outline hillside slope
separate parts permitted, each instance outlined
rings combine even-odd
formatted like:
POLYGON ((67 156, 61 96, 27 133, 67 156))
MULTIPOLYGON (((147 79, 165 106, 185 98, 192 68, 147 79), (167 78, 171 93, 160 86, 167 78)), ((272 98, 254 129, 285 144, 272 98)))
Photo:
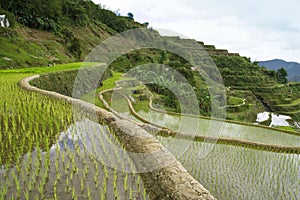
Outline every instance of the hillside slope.
MULTIPOLYGON (((0 69, 29 67, 30 66, 48 66, 59 63, 66 63, 85 59, 91 50, 107 38, 117 33, 136 28, 147 27, 148 23, 142 24, 134 21, 133 17, 124 17, 105 9, 89 0, 55 0, 50 2, 44 1, 45 6, 39 7, 32 3, 19 0, 14 1, 2 0, 0 14, 5 14, 13 25, 8 28, 0 27, 0 69)), ((213 45, 208 45, 195 40, 182 39, 178 37, 171 37, 162 39, 172 39, 180 46, 185 46, 192 42, 200 44, 209 54, 220 71, 226 89, 227 101, 227 119, 254 122, 258 113, 266 110, 294 115, 298 115, 298 100, 300 96, 300 85, 279 84, 275 71, 269 70, 254 63, 248 58, 242 57, 237 53, 230 53, 224 49, 218 49, 213 45)), ((195 89, 200 109, 200 114, 210 116, 211 108, 210 95, 206 84, 198 71, 193 70, 193 66, 179 56, 166 51, 154 49, 142 49, 122 56, 115 60, 110 67, 116 71, 125 72, 136 66, 149 63, 160 63, 174 68, 184 76, 195 89)), ((150 85, 149 88, 160 92, 160 97, 156 101, 166 106, 171 111, 180 112, 180 107, 174 96, 166 88, 150 85)), ((191 46, 188 50, 191 55, 196 54, 199 50, 191 46)), ((35 0, 36 3, 43 0, 35 0)))
POLYGON ((109 37, 113 32, 111 33, 96 25, 89 27, 74 27, 70 29, 78 41, 78 51, 80 51, 80 56, 74 49, 72 51, 73 45, 66 44, 63 38, 57 36, 49 32, 33 29, 19 25, 14 29, 4 28, 0 28, 0 41, 1 45, 0 52, 0 68, 2 69, 38 66, 44 66, 61 63, 66 63, 81 60, 98 44, 107 37, 109 37))
POLYGON ((32 2, 1 0, 0 15, 6 15, 11 25, 9 28, 0 27, 0 69, 28 67, 29 66, 45 66, 60 63, 66 63, 81 60, 97 45, 106 38, 112 35, 132 28, 145 27, 145 25, 135 22, 133 18, 119 16, 115 13, 111 11, 103 9, 100 5, 96 5, 92 1, 76 0, 58 0, 50 1, 36 0, 32 2))

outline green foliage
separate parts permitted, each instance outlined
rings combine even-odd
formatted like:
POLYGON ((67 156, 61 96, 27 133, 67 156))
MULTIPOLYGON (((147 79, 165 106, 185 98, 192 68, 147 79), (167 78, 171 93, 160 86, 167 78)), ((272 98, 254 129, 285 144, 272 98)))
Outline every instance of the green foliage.
POLYGON ((62 1, 60 0, 46 1, 48 0, 33 0, 24 2, 19 0, 14 1, 2 0, 1 3, 4 9, 14 14, 18 22, 33 28, 41 29, 51 31, 57 31, 58 24, 55 22, 60 19, 61 13, 62 1))
POLYGON ((261 67, 254 63, 251 63, 248 58, 244 57, 234 56, 212 56, 213 59, 216 65, 219 69, 223 79, 225 86, 237 86, 241 87, 250 86, 271 86, 277 83, 275 79, 273 72, 265 68, 261 67))
POLYGON ((62 37, 64 38, 65 42, 65 44, 69 44, 73 41, 74 37, 75 37, 73 33, 70 29, 66 28, 64 28, 61 32, 63 36, 62 37))
POLYGON ((228 99, 227 102, 229 105, 239 105, 243 104, 243 99, 238 97, 231 96, 227 96, 228 99))
POLYGON ((99 8, 101 9, 96 13, 95 12, 95 17, 99 20, 105 24, 109 24, 112 21, 117 19, 118 17, 115 13, 109 10, 99 8))
POLYGON ((133 19, 134 17, 134 15, 130 12, 126 15, 130 18, 133 19))
POLYGON ((143 26, 147 28, 149 26, 149 22, 145 22, 144 21, 143 26))
POLYGON ((1 15, 5 15, 8 20, 10 24, 9 28, 14 28, 16 24, 16 19, 14 15, 15 14, 13 14, 9 12, 4 10, 0 7, 0 13, 1 15))
POLYGON ((81 51, 81 46, 80 42, 78 38, 73 38, 71 42, 71 44, 69 48, 70 52, 72 53, 79 59, 81 58, 82 50, 81 51))
POLYGON ((276 77, 276 71, 272 70, 267 70, 267 74, 271 77, 276 77))
MULTIPOLYGON (((142 50, 130 52, 130 53, 122 56, 115 60, 109 67, 114 70, 122 73, 127 72, 132 68, 145 64, 154 63, 160 63, 165 65, 174 69, 186 79, 189 83, 189 84, 195 88, 195 93, 198 99, 200 111, 202 115, 207 115, 210 111, 210 96, 208 90, 201 77, 199 73, 192 71, 190 64, 180 56, 173 54, 169 52, 155 49, 142 49, 142 50)), ((158 104, 164 105, 167 110, 175 112, 181 112, 192 113, 198 109, 192 108, 181 108, 177 98, 166 86, 158 84, 148 84, 149 89, 154 93, 159 94, 158 97, 160 97, 153 100, 158 104)), ((166 78, 168 73, 163 70, 164 67, 157 68, 155 67, 151 69, 157 74, 165 73, 166 78)), ((180 77, 173 77, 174 85, 182 81, 180 77)), ((184 89, 180 95, 185 96, 184 89)), ((187 105, 190 103, 186 102, 184 103, 187 105)), ((181 98, 184 99, 190 99, 188 98, 181 98)))
POLYGON ((153 103, 156 104, 164 106, 168 111, 171 111, 180 113, 182 108, 181 109, 180 104, 177 98, 173 92, 167 88, 161 86, 156 84, 147 84, 148 88, 152 91, 157 94, 160 94, 158 98, 153 99, 153 103))
POLYGON ((86 9, 87 9, 81 1, 75 0, 77 1, 73 1, 67 0, 63 6, 63 11, 62 11, 64 15, 69 16, 67 17, 71 20, 69 21, 75 22, 76 25, 85 25, 88 23, 89 19, 88 14, 86 9))
POLYGON ((126 31, 126 30, 140 27, 140 25, 133 23, 132 22, 131 18, 125 17, 119 17, 107 23, 108 26, 112 28, 118 32, 121 32, 126 31))
POLYGON ((60 64, 50 67, 36 67, 24 68, 14 69, 4 70, 0 70, 0 73, 13 73, 32 74, 40 74, 53 72, 64 71, 62 72, 79 69, 81 67, 90 67, 96 64, 94 63, 84 63, 78 62, 78 63, 60 64))
POLYGON ((46 65, 55 63, 68 62, 72 61, 72 58, 71 58, 65 54, 65 50, 62 44, 52 40, 46 41, 29 41, 20 36, 15 30, 8 28, 0 28, 0 41, 1 45, 0 52, 0 69, 15 68, 34 66, 46 66, 46 65), (47 58, 50 53, 55 60, 51 60, 47 58))
MULTIPOLYGON (((76 79, 78 74, 78 70, 69 70, 71 71, 66 71, 63 73, 60 72, 43 74, 39 79, 36 79, 31 82, 32 85, 45 90, 54 91, 64 95, 71 96, 73 95, 73 91, 74 83, 76 79)), ((102 74, 101 79, 98 83, 98 87, 103 86, 102 81, 108 79, 111 75, 111 70, 107 70, 102 74)), ((91 91, 88 90, 93 83, 92 82, 88 82, 85 80, 86 85, 82 86, 83 90, 79 92, 83 94, 81 96, 85 95, 91 91)), ((88 73, 92 73, 94 69, 94 68, 90 67, 86 69, 88 73)), ((79 79, 76 80, 79 81, 79 79)), ((81 73, 83 72, 82 70, 81 73)))
POLYGON ((19 0, 10 1, 6 0, 0 0, 0 14, 4 14, 8 17, 11 27, 7 28, 0 28, 0 39, 1 43, 0 54, 0 68, 9 68, 48 65, 55 63, 64 63, 79 60, 85 56, 97 45, 104 39, 110 35, 130 29, 144 26, 130 18, 117 16, 114 12, 104 9, 99 5, 97 5, 90 0, 55 0, 51 1, 43 0, 31 0, 27 1, 19 0))
MULTIPOLYGON (((101 128, 101 136, 92 130, 93 144, 86 144, 86 137, 77 138, 81 127, 78 123, 74 124, 72 104, 47 96, 34 92, 25 91, 19 87, 17 83, 23 78, 27 77, 36 73, 54 71, 63 73, 57 74, 57 78, 65 78, 63 70, 78 69, 81 65, 81 63, 56 66, 49 68, 38 68, 11 70, 1 70, 0 75, 0 94, 2 94, 0 101, 0 165, 2 166, 0 180, 0 199, 76 199, 82 196, 88 197, 88 199, 94 199, 101 196, 101 199, 111 199, 111 191, 115 190, 118 198, 130 199, 129 191, 145 190, 139 174, 133 174, 135 169, 132 161, 128 158, 124 159, 125 148, 118 140, 114 133, 104 127, 94 123, 93 130, 101 128), (101 150, 102 154, 106 158, 112 158, 119 163, 114 166, 114 170, 103 165, 103 161, 98 160, 88 151, 86 147, 95 149, 95 143, 101 150), (123 150, 122 155, 118 152, 111 154, 106 146, 106 142, 117 145, 123 150), (131 172, 127 173, 128 168, 131 172), (119 164, 126 162, 124 165, 119 164), (113 173, 114 177, 110 177, 113 173)), ((144 194, 141 193, 134 196, 141 199, 144 194)), ((82 134, 87 133, 83 130, 82 134)), ((89 123, 88 127, 92 128, 89 123)), ((145 192, 146 199, 148 199, 145 192)))
POLYGON ((20 89, 17 85, 17 81, 29 74, 14 74, 0 73, 1 90, 1 94, 6 94, 1 96, 0 108, 1 112, 0 123, 1 127, 7 127, 6 131, 2 130, 0 134, 2 139, 0 147, 1 151, 0 159, 0 164, 10 163, 14 160, 17 159, 16 154, 18 152, 22 154, 29 150, 29 151, 33 150, 33 145, 40 141, 40 146, 43 148, 49 148, 50 143, 46 143, 45 137, 48 137, 48 141, 52 143, 55 138, 55 135, 64 129, 72 122, 70 112, 72 107, 63 102, 55 101, 51 98, 41 96, 40 94, 30 93, 20 89), (50 112, 53 119, 49 121, 50 112), (40 121, 37 123, 37 118, 40 121))
MULTIPOLYGON (((107 10, 103 9, 98 5, 94 4, 91 0, 54 0, 50 1, 46 0, 29 0, 31 1, 16 0, 12 1, 8 0, 1 0, 1 4, 3 9, 8 12, 13 13, 19 23, 23 24, 31 28, 41 29, 44 30, 51 31, 55 33, 67 25, 72 26, 76 25, 79 26, 83 26, 88 25, 96 21, 100 21, 108 26, 112 26, 115 30, 119 32, 133 28, 138 27, 142 27, 142 25, 134 22, 132 13, 129 17, 123 17, 117 16, 114 12, 107 10)), ((14 21, 12 15, 8 14, 10 20, 14 21)))
POLYGON ((288 82, 287 75, 288 75, 286 70, 283 68, 281 68, 277 70, 276 73, 276 78, 278 82, 284 84, 288 82))

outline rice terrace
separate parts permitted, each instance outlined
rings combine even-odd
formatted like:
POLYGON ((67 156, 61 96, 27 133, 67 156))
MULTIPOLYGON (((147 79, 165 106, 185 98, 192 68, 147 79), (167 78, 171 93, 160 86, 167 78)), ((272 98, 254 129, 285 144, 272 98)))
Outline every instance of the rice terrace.
POLYGON ((205 199, 238 200, 258 199, 299 200, 300 194, 300 83, 289 79, 287 70, 283 68, 276 70, 268 69, 251 59, 194 39, 187 39, 177 36, 164 36, 145 23, 136 22, 132 13, 123 16, 89 0, 13 1, 1 0, 0 5, 0 186, 0 199, 55 199, 69 200, 102 199, 138 200, 145 199, 205 199))

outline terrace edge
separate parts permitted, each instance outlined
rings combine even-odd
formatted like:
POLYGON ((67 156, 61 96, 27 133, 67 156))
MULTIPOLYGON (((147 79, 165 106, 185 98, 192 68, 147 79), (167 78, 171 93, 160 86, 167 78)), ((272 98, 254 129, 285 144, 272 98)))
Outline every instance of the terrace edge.
POLYGON ((113 114, 90 103, 54 92, 40 89, 29 84, 29 82, 40 77, 40 75, 36 75, 25 78, 19 81, 19 86, 24 89, 30 91, 35 92, 61 100, 77 106, 81 109, 89 113, 96 113, 99 123, 109 126, 115 133, 128 150, 136 152, 150 153, 159 150, 164 149, 165 153, 163 157, 153 157, 149 158, 148 162, 137 161, 134 157, 132 158, 137 166, 137 168, 142 167, 146 167, 151 164, 152 165, 161 165, 160 161, 169 160, 174 160, 171 164, 166 167, 160 168, 155 170, 140 174, 143 180, 144 184, 151 199, 173 199, 206 200, 211 200, 216 199, 212 194, 201 185, 198 181, 194 179, 174 156, 164 148, 162 144, 149 133, 137 125, 129 121, 119 119, 113 114), (132 136, 136 134, 143 137, 132 136))

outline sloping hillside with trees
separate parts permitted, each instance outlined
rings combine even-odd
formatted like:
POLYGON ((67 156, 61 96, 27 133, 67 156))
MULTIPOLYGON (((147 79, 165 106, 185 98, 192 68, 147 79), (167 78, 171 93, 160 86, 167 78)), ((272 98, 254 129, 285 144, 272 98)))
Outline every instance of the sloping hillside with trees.
POLYGON ((42 65, 51 65, 54 63, 64 63, 74 61, 81 60, 96 46, 104 39, 114 34, 130 29, 147 26, 134 21, 133 17, 126 17, 120 16, 116 13, 109 10, 103 9, 101 5, 95 5, 92 1, 74 0, 55 0, 51 1, 39 0, 33 0, 29 1, 17 0, 13 1, 7 0, 1 0, 0 14, 6 15, 11 25, 9 28, 0 27, 0 40, 1 44, 0 55, 0 68, 15 68, 42 65))
MULTIPOLYGON (((104 9, 102 5, 97 5, 90 0, 55 0, 51 1, 41 0, 32 0, 28 1, 18 0, 1 0, 0 14, 6 15, 11 25, 9 28, 0 27, 0 69, 29 67, 30 66, 49 66, 60 63, 65 63, 83 60, 90 51, 107 38, 117 33, 136 28, 146 27, 150 24, 146 22, 142 24, 134 21, 134 15, 129 12, 127 16, 121 16, 116 12, 104 9)), ((217 48, 212 45, 206 45, 202 42, 198 42, 210 55, 221 73, 226 90, 227 98, 227 118, 242 121, 255 121, 257 113, 267 110, 278 112, 284 112, 295 116, 299 113, 293 109, 298 106, 299 90, 297 85, 287 85, 286 73, 282 70, 274 71, 260 66, 248 58, 240 56, 236 53, 230 53, 226 50, 217 48)), ((210 115, 211 106, 208 89, 199 72, 194 70, 190 64, 179 56, 166 51, 151 49, 144 49, 121 56, 111 65, 112 69, 121 72, 125 72, 138 65, 149 63, 158 63, 170 66, 185 76, 190 83, 195 89, 202 115, 210 115)), ((149 88, 160 92, 160 98, 154 100, 166 105, 167 110, 180 112, 180 108, 178 103, 168 90, 149 84, 149 88)), ((191 42, 178 38, 172 38, 183 44, 191 42)), ((189 49, 191 55, 198 49, 189 49)))

